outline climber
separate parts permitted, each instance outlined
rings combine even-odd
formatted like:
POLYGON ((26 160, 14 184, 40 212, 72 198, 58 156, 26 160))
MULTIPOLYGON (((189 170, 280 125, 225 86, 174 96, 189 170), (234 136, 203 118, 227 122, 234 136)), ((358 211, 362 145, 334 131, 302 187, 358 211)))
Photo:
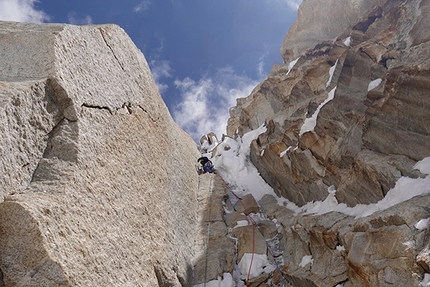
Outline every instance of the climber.
POLYGON ((208 173, 213 173, 213 165, 211 161, 206 157, 202 157, 197 160, 197 161, 201 164, 203 169, 203 173, 210 172, 208 173))

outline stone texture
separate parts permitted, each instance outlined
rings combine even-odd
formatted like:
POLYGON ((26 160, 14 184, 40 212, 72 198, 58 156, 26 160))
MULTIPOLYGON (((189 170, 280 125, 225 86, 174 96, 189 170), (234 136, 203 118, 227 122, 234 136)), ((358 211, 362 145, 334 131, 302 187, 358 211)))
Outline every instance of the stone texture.
POLYGON ((428 207, 430 196, 426 195, 414 198, 406 202, 357 220, 346 215, 334 212, 316 216, 299 214, 286 220, 279 217, 278 222, 284 226, 284 231, 280 242, 284 258, 283 275, 292 285, 296 284, 300 286, 335 286, 343 281, 345 286, 408 286, 418 286, 428 268, 427 257, 429 229, 417 230, 412 226, 421 219, 429 216, 428 207), (313 255, 313 264, 304 267, 299 266, 303 256, 313 255))
POLYGON ((232 228, 236 226, 239 220, 240 221, 248 221, 248 217, 242 213, 236 212, 230 212, 232 213, 228 213, 225 215, 225 219, 226 225, 230 228, 232 228))
MULTIPOLYGON (((286 63, 288 63, 299 56, 303 50, 314 48, 318 44, 325 41, 334 39, 347 29, 353 27, 367 11, 377 5, 381 5, 385 1, 381 0, 354 0, 350 1, 334 0, 304 0, 299 8, 296 22, 292 25, 284 39, 281 49, 281 53, 286 63)), ((367 17, 361 21, 366 23, 367 17)))
POLYGON ((228 232, 228 228, 224 219, 224 211, 223 206, 226 193, 226 187, 224 182, 220 176, 206 173, 200 176, 199 180, 198 205, 198 219, 196 227, 196 233, 198 234, 196 248, 196 255, 193 261, 193 272, 194 276, 193 281, 193 285, 199 284, 213 280, 217 280, 217 278, 225 273, 232 273, 234 268, 235 260, 235 243, 232 239, 227 237, 228 232))
MULTIPOLYGON (((330 37, 334 41, 319 42, 314 48, 300 51, 301 57, 290 72, 287 64, 280 64, 274 67, 267 79, 258 85, 249 97, 237 100, 237 106, 231 109, 227 129, 229 136, 241 135, 265 123, 268 130, 251 144, 251 159, 265 180, 274 188, 275 192, 300 206, 312 200, 323 200, 327 195, 327 188, 334 184, 338 201, 350 205, 374 203, 383 198, 401 176, 417 177, 422 176, 412 168, 416 162, 430 155, 430 132, 428 128, 430 102, 428 98, 430 69, 428 45, 428 22, 423 16, 430 11, 430 5, 424 1, 413 0, 403 1, 325 1, 314 0, 303 1, 297 23, 301 23, 304 18, 314 21, 311 15, 317 11, 321 19, 330 18, 328 25, 334 25, 339 18, 340 30, 330 37), (327 98, 331 91, 335 97, 320 109, 314 130, 301 134, 301 128, 305 120, 311 117, 317 109, 327 98), (357 15, 355 22, 344 23, 352 11, 368 11, 357 15), (338 9, 345 9, 345 17, 325 17, 336 13, 338 9), (369 84, 379 78, 381 83, 369 90, 369 84), (348 47, 345 41, 349 36, 352 42, 348 47), (339 5, 336 9, 331 10, 332 5, 339 5)), ((291 33, 300 27, 306 30, 302 24, 297 24, 291 33)), ((315 22, 324 29, 325 22, 315 22)))
POLYGON ((269 220, 263 220, 258 223, 258 228, 259 230, 266 240, 269 240, 273 238, 277 235, 278 231, 276 224, 269 220))
POLYGON ((232 230, 231 235, 237 239, 237 249, 238 247, 237 256, 237 262, 241 262, 240 261, 245 253, 253 254, 253 250, 255 254, 266 254, 267 248, 265 239, 256 226, 248 225, 250 226, 244 226, 238 227, 232 230))
MULTIPOLYGON (((301 206, 308 202, 326 199, 330 185, 335 185, 337 200, 350 206, 374 203, 382 199, 400 177, 405 176, 413 178, 425 176, 412 168, 416 162, 430 155, 430 113, 430 85, 429 22, 430 2, 421 0, 341 1, 304 0, 300 8, 297 21, 286 36, 281 52, 285 62, 274 66, 269 76, 255 88, 247 98, 238 99, 236 107, 230 110, 227 133, 232 138, 240 136, 265 124, 268 130, 252 142, 250 157, 262 176, 278 194, 301 206), (320 108, 314 130, 301 133, 302 124, 315 113, 333 90, 333 99, 320 108), (300 56, 297 62, 291 70, 287 64, 300 56)), ((266 195, 258 202, 262 216, 276 222, 278 235, 282 276, 293 286, 396 286, 420 286, 425 273, 429 273, 429 229, 417 230, 413 225, 422 219, 429 218, 429 195, 419 196, 385 210, 360 219, 334 212, 317 216, 298 214, 280 205, 272 195, 266 195), (313 263, 300 267, 303 256, 312 256, 313 263)), ((273 277, 281 275, 276 271, 273 277)))
POLYGON ((194 142, 173 121, 159 94, 144 57, 121 28, 111 25, 76 26, 51 24, 28 24, 1 22, 0 76, 0 148, 2 156, 0 163, 0 243, 0 266, 3 286, 184 286, 191 283, 191 260, 195 254, 195 247, 198 176, 194 168, 195 159, 200 155, 194 142))
POLYGON ((243 213, 246 215, 250 214, 251 213, 258 213, 259 211, 259 207, 255 199, 251 194, 248 194, 242 197, 242 198, 235 203, 234 208, 237 212, 243 213))

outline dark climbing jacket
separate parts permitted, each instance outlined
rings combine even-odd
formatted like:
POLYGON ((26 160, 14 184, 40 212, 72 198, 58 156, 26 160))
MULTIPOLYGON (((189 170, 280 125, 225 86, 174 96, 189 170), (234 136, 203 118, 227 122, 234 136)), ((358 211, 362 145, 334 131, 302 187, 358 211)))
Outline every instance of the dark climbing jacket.
POLYGON ((205 173, 207 172, 212 173, 213 171, 213 165, 211 161, 206 157, 202 157, 197 160, 202 166, 204 174, 205 173))

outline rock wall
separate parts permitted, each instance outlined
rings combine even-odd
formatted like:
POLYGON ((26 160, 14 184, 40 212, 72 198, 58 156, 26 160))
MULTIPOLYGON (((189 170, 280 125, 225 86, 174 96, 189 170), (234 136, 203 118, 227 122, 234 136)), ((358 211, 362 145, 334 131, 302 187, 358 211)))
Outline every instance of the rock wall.
MULTIPOLYGON (((430 132, 429 127, 430 91, 429 33, 430 23, 425 16, 430 12, 430 5, 426 1, 411 0, 407 1, 382 1, 381 5, 372 7, 354 24, 344 23, 341 16, 339 31, 343 25, 344 31, 333 40, 321 42, 312 49, 302 50, 298 62, 275 66, 266 80, 256 87, 249 97, 237 100, 237 106, 231 109, 227 133, 233 137, 237 129, 240 135, 265 123, 268 130, 252 143, 251 159, 267 182, 281 195, 301 206, 310 201, 324 199, 327 195, 327 188, 332 185, 336 186, 338 200, 351 206, 376 202, 384 197, 387 192, 401 176, 423 176, 411 168, 416 162, 430 155, 430 132)), ((322 1, 304 1, 299 13, 298 24, 310 18, 314 12, 310 9, 322 1)), ((330 23, 335 23, 339 16, 323 9, 320 18, 330 18, 330 23)), ((348 7, 357 1, 343 1, 348 7)), ((324 26, 325 22, 321 21, 314 24, 324 26)))
POLYGON ((270 219, 274 220, 283 227, 280 236, 280 247, 283 252, 283 275, 290 284, 295 287, 334 286, 353 287, 360 286, 420 286, 425 274, 429 272, 429 229, 418 230, 414 226, 419 220, 429 217, 428 207, 430 196, 421 196, 372 215, 358 219, 338 212, 332 212, 317 216, 300 214, 295 216, 293 212, 285 207, 276 204, 276 200, 273 196, 267 195, 259 201, 262 212, 270 219), (302 264, 304 256, 310 256, 313 260, 306 264, 302 264))
MULTIPOLYGON (((352 206, 375 203, 382 199, 400 177, 425 177, 413 168, 416 162, 430 156, 430 99, 429 22, 430 5, 428 1, 415 0, 395 1, 333 1, 303 0, 296 23, 289 32, 281 50, 285 63, 275 66, 268 77, 254 89, 250 96, 237 100, 237 106, 231 109, 227 130, 228 136, 240 136, 265 124, 268 130, 251 143, 251 159, 263 177, 274 189, 276 193, 301 206, 309 202, 327 199, 329 186, 335 185, 337 202, 352 206)), ((414 227, 417 222, 430 217, 428 208, 430 195, 422 195, 371 215, 358 218, 337 212, 331 212, 320 215, 297 213, 279 204, 275 197, 267 195, 258 202, 261 216, 278 224, 279 249, 282 254, 282 276, 293 286, 313 287, 318 286, 420 286, 425 274, 430 272, 428 245, 429 233, 428 224, 420 228, 414 227)), ((275 280, 276 271, 271 277, 275 280)))
POLYGON ((195 168, 195 160, 200 155, 194 142, 173 121, 159 94, 144 57, 122 29, 114 25, 77 26, 48 24, 27 24, 0 22, 0 134, 0 148, 2 156, 0 160, 0 262, 1 286, 186 286, 191 284, 191 264, 195 251, 198 177, 195 168))
POLYGON ((297 20, 291 27, 288 33, 285 37, 281 49, 281 54, 287 64, 300 55, 302 51, 313 48, 321 42, 333 39, 337 37, 348 28, 350 28, 370 9, 376 5, 380 5, 386 1, 382 0, 352 0, 348 1, 336 0, 304 0, 299 8, 297 20))

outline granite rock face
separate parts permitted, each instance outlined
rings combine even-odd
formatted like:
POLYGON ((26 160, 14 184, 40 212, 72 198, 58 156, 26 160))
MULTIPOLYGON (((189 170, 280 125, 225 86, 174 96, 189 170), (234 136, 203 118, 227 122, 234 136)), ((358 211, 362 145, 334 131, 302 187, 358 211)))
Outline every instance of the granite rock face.
POLYGON ((298 12, 298 17, 296 21, 291 27, 288 33, 285 37, 281 49, 281 53, 286 63, 298 57, 302 51, 312 48, 316 45, 324 41, 333 39, 337 37, 348 28, 353 27, 364 14, 370 9, 376 5, 381 5, 386 0, 353 0, 349 1, 335 0, 303 0, 298 12))
MULTIPOLYGON (((274 66, 268 77, 256 87, 248 98, 237 99, 237 106, 231 109, 227 130, 228 137, 240 136, 265 124, 268 130, 252 142, 250 157, 262 176, 275 192, 301 207, 309 202, 326 200, 330 186, 335 186, 337 201, 351 207, 379 202, 402 176, 416 178, 426 176, 413 168, 416 162, 430 156, 430 17, 430 2, 421 0, 345 1, 303 0, 297 21, 288 34, 281 50, 285 63, 274 66)), ((425 274, 429 274, 429 228, 416 228, 416 223, 429 218, 429 195, 419 196, 368 216, 358 218, 337 212, 315 215, 295 212, 282 205, 272 196, 267 195, 258 202, 263 217, 276 222, 282 261, 282 276, 293 286, 420 286, 425 274)), ((274 272, 272 280, 280 273, 274 272)))
POLYGON ((0 142, 1 157, 0 162, 0 262, 1 286, 185 286, 191 283, 191 262, 195 255, 195 225, 197 214, 197 199, 198 179, 194 164, 200 155, 194 142, 173 121, 159 94, 144 57, 122 29, 114 25, 78 26, 50 24, 27 24, 0 22, 0 29, 0 142))
MULTIPOLYGON (((353 24, 340 22, 345 30, 332 40, 321 42, 312 49, 302 50, 296 63, 275 65, 267 79, 258 85, 249 97, 237 100, 237 106, 231 109, 227 132, 232 137, 237 130, 239 135, 265 124, 268 130, 252 143, 251 159, 265 179, 277 192, 300 206, 312 200, 323 200, 327 195, 327 188, 332 185, 336 187, 338 201, 351 206, 376 202, 384 197, 387 192, 401 176, 417 177, 421 175, 411 169, 416 162, 430 155, 430 99, 429 22, 425 16, 430 10, 430 5, 426 1, 411 0, 407 1, 378 1, 379 5, 373 6, 353 24)), ((314 5, 321 5, 320 1, 303 1, 299 14, 298 23, 311 17, 314 5)), ((360 2, 363 10, 367 1, 337 1, 338 5, 350 11, 349 5, 360 2)), ((325 26, 323 21, 314 24, 325 26)), ((330 17, 325 13, 321 18, 330 17)), ((334 13, 334 22, 338 19, 334 13)))

